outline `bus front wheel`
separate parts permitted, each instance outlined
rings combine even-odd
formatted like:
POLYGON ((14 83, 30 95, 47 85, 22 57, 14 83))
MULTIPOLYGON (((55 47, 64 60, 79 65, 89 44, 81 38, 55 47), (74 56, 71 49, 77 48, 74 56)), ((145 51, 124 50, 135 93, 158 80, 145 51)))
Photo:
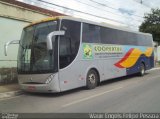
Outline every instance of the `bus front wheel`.
POLYGON ((88 89, 93 89, 97 86, 98 82, 98 75, 96 71, 92 69, 88 72, 86 80, 87 85, 86 83, 87 90, 88 89))

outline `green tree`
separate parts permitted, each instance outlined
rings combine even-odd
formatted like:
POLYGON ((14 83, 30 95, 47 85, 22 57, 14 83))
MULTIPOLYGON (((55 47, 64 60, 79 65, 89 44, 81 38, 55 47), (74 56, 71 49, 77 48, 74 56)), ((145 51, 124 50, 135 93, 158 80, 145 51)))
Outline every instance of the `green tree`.
POLYGON ((144 23, 143 21, 139 28, 140 33, 141 32, 150 33, 153 35, 153 40, 159 43, 160 45, 160 9, 156 8, 158 9, 151 9, 151 13, 148 13, 144 15, 144 23))

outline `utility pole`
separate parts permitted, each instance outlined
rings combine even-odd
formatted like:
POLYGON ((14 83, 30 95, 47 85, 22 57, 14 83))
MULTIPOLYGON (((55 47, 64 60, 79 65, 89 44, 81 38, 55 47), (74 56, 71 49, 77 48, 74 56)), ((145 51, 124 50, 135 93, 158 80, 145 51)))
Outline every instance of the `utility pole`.
POLYGON ((149 6, 145 4, 144 4, 143 0, 140 0, 140 4, 145 6, 149 8, 151 7, 149 6))

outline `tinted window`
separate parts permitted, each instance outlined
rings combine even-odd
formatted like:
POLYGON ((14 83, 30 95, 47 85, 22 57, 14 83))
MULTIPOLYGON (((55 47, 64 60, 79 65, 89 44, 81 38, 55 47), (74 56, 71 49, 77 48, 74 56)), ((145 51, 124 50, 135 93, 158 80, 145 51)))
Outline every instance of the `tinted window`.
POLYGON ((47 73, 56 72, 58 68, 57 62, 58 56, 56 52, 57 50, 57 42, 54 42, 54 39, 53 42, 53 51, 48 51, 46 42, 47 36, 49 33, 54 31, 57 30, 57 21, 49 21, 51 22, 46 22, 27 27, 28 28, 24 28, 20 43, 18 59, 18 73, 24 74, 29 73, 47 73))
POLYGON ((90 43, 100 43, 100 26, 98 26, 90 24, 84 23, 83 26, 83 35, 82 36, 83 42, 90 43))
POLYGON ((152 46, 152 37, 150 36, 142 35, 138 35, 138 38, 137 39, 138 45, 143 46, 152 46))
POLYGON ((136 39, 136 35, 133 33, 128 32, 115 29, 109 28, 101 27, 100 33, 101 35, 101 39, 102 43, 110 44, 114 44, 127 45, 136 45, 137 43, 136 39))
POLYGON ((60 47, 59 52, 60 68, 63 68, 67 66, 73 61, 76 56, 78 52, 80 41, 80 29, 81 23, 79 22, 67 20, 62 20, 61 30, 64 30, 65 31, 65 35, 60 37, 60 47))
POLYGON ((117 33, 115 29, 105 28, 106 27, 101 27, 100 31, 101 41, 102 43, 111 44, 115 44, 117 41, 117 33))
POLYGON ((152 37, 141 34, 133 33, 134 32, 129 32, 125 31, 112 28, 103 27, 90 24, 88 24, 84 23, 83 26, 83 34, 82 39, 83 37, 83 42, 90 43, 95 43, 112 44, 127 45, 131 45, 148 46, 152 46, 152 37))
POLYGON ((120 30, 115 30, 116 32, 115 36, 116 34, 117 37, 116 42, 114 42, 114 44, 118 44, 122 45, 126 44, 130 44, 129 37, 130 34, 127 32, 125 32, 120 30))
MULTIPOLYGON (((127 32, 126 32, 128 36, 126 39, 126 42, 123 44, 128 45, 126 44, 131 45, 137 45, 137 38, 135 33, 127 32)), ((124 30, 123 32, 125 32, 124 30)))
POLYGON ((130 32, 120 30, 116 29, 110 28, 101 27, 100 30, 100 32, 101 42, 105 44, 113 44, 128 45, 132 45, 147 46, 152 46, 152 37, 141 34, 138 34, 130 32))
POLYGON ((147 41, 149 46, 153 46, 153 41, 152 36, 147 36, 147 41))

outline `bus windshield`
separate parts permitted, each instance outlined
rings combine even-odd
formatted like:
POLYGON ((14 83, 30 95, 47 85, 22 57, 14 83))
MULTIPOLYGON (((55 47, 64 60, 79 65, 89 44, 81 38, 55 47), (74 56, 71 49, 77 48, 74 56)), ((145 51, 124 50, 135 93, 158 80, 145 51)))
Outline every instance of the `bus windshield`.
POLYGON ((46 44, 47 35, 51 32, 55 31, 57 28, 57 21, 49 21, 51 22, 47 22, 38 24, 28 27, 23 30, 20 42, 19 52, 18 59, 18 73, 53 73, 57 68, 57 63, 55 62, 57 57, 54 55, 58 54, 54 52, 57 45, 55 45, 56 41, 57 40, 53 39, 53 51, 48 51, 47 48, 47 42, 46 44))

